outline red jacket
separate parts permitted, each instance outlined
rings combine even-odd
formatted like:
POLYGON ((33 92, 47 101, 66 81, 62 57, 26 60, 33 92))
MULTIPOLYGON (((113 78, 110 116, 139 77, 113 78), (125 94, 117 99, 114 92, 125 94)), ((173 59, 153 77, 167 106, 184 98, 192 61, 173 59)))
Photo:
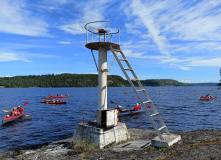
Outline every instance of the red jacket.
POLYGON ((20 114, 23 114, 24 109, 22 108, 18 109, 18 112, 20 112, 20 114))
POLYGON ((135 111, 139 111, 141 108, 141 107, 136 105, 135 107, 134 105, 134 109, 135 111))

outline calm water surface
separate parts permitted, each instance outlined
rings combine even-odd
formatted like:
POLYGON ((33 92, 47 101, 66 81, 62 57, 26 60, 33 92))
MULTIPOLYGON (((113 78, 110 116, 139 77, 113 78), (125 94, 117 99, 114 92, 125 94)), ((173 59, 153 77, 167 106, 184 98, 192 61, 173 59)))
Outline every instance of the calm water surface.
MULTIPOLYGON (((96 115, 98 96, 98 88, 27 88, 5 89, 7 88, 0 89, 1 102, 0 111, 0 116, 2 120, 6 114, 3 110, 11 110, 13 106, 23 105, 26 101, 30 103, 23 107, 25 110, 25 114, 30 115, 30 118, 6 125, 0 127, 0 152, 10 150, 30 148, 44 143, 62 139, 72 136, 75 129, 79 122, 92 120, 96 120, 96 115), (69 93, 72 97, 64 99, 67 103, 58 105, 39 103, 50 93, 52 95, 69 93)), ((216 129, 221 130, 221 90, 218 90, 217 87, 211 86, 207 87, 199 86, 194 87, 145 87, 148 93, 157 108, 170 131, 178 131, 182 130, 191 131, 199 129, 216 129), (218 98, 208 101, 200 101, 198 97, 209 93, 218 98)), ((115 87, 113 88, 108 88, 108 108, 114 108, 116 104, 111 104, 110 100, 115 102, 128 109, 130 109, 129 105, 133 106, 139 101, 130 87, 115 87), (123 94, 126 90, 129 94, 123 94)), ((130 128, 153 129, 149 121, 143 113, 130 116, 120 117, 120 121, 125 123, 130 128)))

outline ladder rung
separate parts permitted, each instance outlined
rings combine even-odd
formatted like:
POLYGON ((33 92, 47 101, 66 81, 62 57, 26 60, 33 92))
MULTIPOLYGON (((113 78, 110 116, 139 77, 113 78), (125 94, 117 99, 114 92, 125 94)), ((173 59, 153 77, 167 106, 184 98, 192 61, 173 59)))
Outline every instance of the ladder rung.
POLYGON ((159 131, 165 128, 166 128, 166 126, 162 126, 162 127, 158 129, 159 131))
POLYGON ((131 70, 132 71, 134 69, 130 69, 124 68, 124 70, 131 70))
POLYGON ((149 115, 152 117, 153 116, 159 115, 159 113, 157 113, 149 115))
POLYGON ((144 91, 146 89, 140 89, 136 91, 140 92, 138 91, 144 91))
POLYGON ((121 61, 127 61, 127 59, 118 59, 121 61))
POLYGON ((121 52, 121 50, 115 49, 113 50, 116 52, 121 52))
POLYGON ((152 101, 145 101, 142 103, 150 103, 152 101))
POLYGON ((131 79, 131 81, 139 81, 139 79, 131 79))

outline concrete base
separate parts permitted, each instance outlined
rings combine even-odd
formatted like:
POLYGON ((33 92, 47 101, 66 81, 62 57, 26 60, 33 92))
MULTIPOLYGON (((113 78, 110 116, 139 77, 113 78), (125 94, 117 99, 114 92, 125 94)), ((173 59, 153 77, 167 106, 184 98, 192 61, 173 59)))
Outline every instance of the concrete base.
POLYGON ((111 128, 103 128, 97 127, 97 122, 95 121, 91 122, 85 123, 79 123, 77 129, 76 129, 72 138, 72 141, 76 143, 89 142, 95 147, 101 149, 108 145, 113 144, 114 144, 128 140, 130 137, 129 133, 125 124, 123 123, 119 123, 118 125, 111 128))
POLYGON ((181 140, 181 136, 179 135, 169 134, 171 135, 163 134, 162 135, 164 139, 165 140, 161 140, 158 136, 151 140, 152 146, 157 147, 167 147, 171 146, 181 140))

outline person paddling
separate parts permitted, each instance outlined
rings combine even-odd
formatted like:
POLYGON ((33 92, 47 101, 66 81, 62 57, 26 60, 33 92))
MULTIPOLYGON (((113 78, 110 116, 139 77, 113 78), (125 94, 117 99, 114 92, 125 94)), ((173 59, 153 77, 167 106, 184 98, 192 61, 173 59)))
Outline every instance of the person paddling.
POLYGON ((17 110, 14 106, 11 111, 11 116, 16 116, 17 114, 17 110))
POLYGON ((137 102, 135 106, 134 105, 134 110, 137 111, 139 111, 141 108, 137 102))
POLYGON ((126 111, 126 109, 122 109, 122 108, 119 104, 115 106, 115 109, 118 109, 119 113, 122 112, 126 111))
POLYGON ((17 112, 21 114, 25 113, 23 112, 24 110, 25 109, 19 106, 17 108, 17 112))

